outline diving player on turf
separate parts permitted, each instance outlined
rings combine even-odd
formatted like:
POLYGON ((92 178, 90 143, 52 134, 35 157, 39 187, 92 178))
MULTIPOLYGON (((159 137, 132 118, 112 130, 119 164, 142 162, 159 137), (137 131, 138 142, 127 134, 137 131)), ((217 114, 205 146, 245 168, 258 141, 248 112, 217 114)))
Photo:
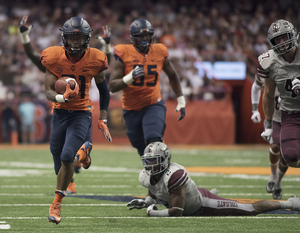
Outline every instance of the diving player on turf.
POLYGON ((292 197, 285 201, 278 201, 262 200, 249 204, 245 204, 229 199, 222 198, 216 195, 218 190, 214 189, 210 191, 203 188, 198 188, 194 182, 189 176, 185 168, 177 163, 171 162, 171 156, 170 151, 166 144, 159 142, 152 142, 145 149, 144 154, 141 158, 144 169, 140 172, 139 179, 141 185, 148 189, 148 193, 145 199, 134 199, 126 205, 131 209, 138 209, 147 208, 147 215, 151 217, 167 217, 190 216, 254 216, 261 213, 272 211, 279 209, 291 209, 296 211, 300 211, 300 198, 292 197), (165 205, 166 209, 160 210, 155 206, 160 201, 165 205))

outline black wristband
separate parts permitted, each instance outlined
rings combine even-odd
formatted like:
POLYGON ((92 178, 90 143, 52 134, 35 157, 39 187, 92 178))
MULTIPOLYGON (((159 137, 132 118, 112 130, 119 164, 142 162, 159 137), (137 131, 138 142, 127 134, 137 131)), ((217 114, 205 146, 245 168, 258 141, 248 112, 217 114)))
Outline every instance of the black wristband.
POLYGON ((264 124, 265 128, 272 128, 272 120, 265 119, 264 124))

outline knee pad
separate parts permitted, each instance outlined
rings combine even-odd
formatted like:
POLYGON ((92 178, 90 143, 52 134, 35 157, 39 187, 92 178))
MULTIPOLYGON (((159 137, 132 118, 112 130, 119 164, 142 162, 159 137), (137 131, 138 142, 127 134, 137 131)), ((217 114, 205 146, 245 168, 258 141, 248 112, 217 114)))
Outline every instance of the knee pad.
POLYGON ((277 144, 271 144, 270 147, 270 152, 275 155, 279 155, 280 151, 280 146, 277 144))
POLYGON ((73 163, 75 154, 77 153, 70 149, 64 149, 61 154, 61 160, 62 162, 66 162, 73 163))

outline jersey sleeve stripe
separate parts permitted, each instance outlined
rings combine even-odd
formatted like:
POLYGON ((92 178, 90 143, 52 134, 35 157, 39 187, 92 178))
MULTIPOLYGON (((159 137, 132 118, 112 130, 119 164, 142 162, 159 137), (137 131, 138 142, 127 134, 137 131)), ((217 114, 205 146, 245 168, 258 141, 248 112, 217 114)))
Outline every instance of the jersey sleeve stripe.
POLYGON ((177 188, 180 187, 186 183, 188 179, 188 175, 187 174, 184 170, 181 169, 173 173, 169 180, 168 185, 169 190, 172 190, 177 188))

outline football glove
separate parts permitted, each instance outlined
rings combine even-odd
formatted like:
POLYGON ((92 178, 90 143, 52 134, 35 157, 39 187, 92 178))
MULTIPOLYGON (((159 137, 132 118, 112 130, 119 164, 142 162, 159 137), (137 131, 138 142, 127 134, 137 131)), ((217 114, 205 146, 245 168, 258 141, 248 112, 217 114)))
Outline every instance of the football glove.
POLYGON ((102 132, 103 132, 106 139, 110 142, 112 141, 112 140, 109 130, 107 126, 107 119, 99 119, 98 122, 98 129, 102 132))
POLYGON ((99 40, 99 41, 102 45, 103 46, 103 50, 106 54, 111 52, 110 42, 111 34, 111 28, 110 28, 106 25, 107 26, 102 26, 103 32, 103 36, 96 36, 96 39, 99 40))
POLYGON ((251 120, 255 123, 260 123, 261 121, 261 117, 259 111, 255 110, 257 111, 252 111, 252 113, 251 120))
POLYGON ((154 205, 156 204, 154 204, 150 205, 147 209, 147 215, 150 216, 150 211, 154 210, 158 210, 158 208, 154 205))
POLYGON ((181 96, 177 98, 178 104, 175 111, 177 112, 180 111, 180 116, 177 120, 179 121, 183 119, 185 116, 185 110, 186 102, 184 96, 181 96))
POLYGON ((138 66, 138 68, 135 68, 132 73, 132 76, 134 80, 135 80, 139 78, 144 77, 144 67, 142 66, 138 66))
POLYGON ((292 82, 292 90, 297 93, 300 93, 300 80, 297 78, 295 78, 292 82))
POLYGON ((23 16, 21 23, 20 21, 20 26, 21 40, 23 44, 26 44, 30 42, 29 34, 32 28, 32 25, 29 25, 28 27, 27 22, 28 16, 23 16))
POLYGON ((147 207, 147 202, 146 204, 145 200, 141 199, 133 199, 133 200, 127 203, 127 207, 130 207, 129 210, 136 209, 148 208, 147 207))
POLYGON ((272 136, 273 131, 272 126, 272 120, 266 120, 265 118, 264 125, 265 128, 261 135, 262 138, 267 141, 271 141, 270 140, 272 136))
POLYGON ((67 83, 66 88, 66 90, 63 95, 65 102, 67 103, 75 98, 76 98, 79 93, 79 87, 76 82, 75 88, 73 91, 70 87, 70 83, 67 83))

